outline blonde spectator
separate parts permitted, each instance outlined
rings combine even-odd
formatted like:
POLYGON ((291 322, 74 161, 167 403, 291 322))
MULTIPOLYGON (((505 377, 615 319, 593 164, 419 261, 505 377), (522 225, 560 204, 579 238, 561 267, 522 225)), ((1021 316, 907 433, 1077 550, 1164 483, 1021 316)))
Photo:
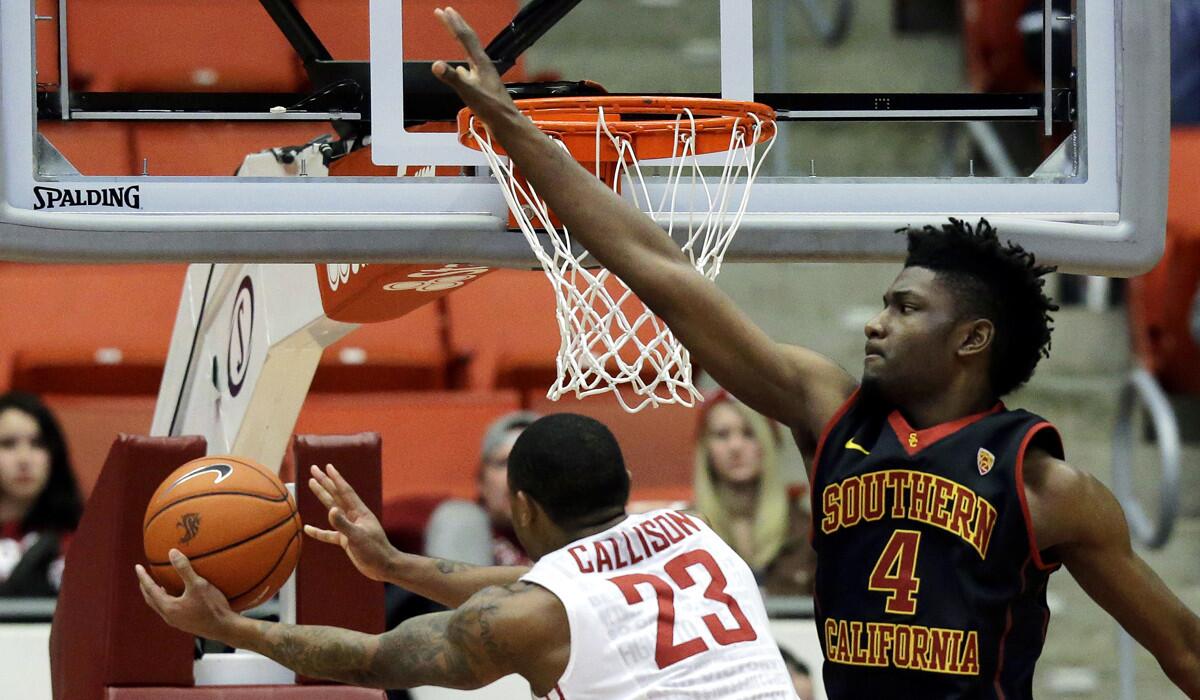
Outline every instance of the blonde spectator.
POLYGON ((706 400, 700 421, 694 472, 695 508, 713 528, 753 569, 760 584, 769 594, 794 595, 811 594, 815 557, 808 538, 810 521, 798 489, 788 489, 779 464, 780 431, 776 425, 721 391, 706 400))

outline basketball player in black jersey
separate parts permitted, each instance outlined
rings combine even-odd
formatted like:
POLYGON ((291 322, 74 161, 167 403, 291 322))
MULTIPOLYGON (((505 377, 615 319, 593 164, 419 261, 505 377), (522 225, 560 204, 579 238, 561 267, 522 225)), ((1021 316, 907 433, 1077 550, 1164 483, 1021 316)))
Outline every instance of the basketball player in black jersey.
POLYGON ((1063 565, 1092 597, 1156 657, 1164 671, 1188 696, 1200 698, 1200 622, 1132 550, 1122 510, 1110 492, 1088 473, 1065 463, 1060 439, 1051 425, 1030 413, 1007 410, 999 399, 1028 380, 1049 345, 1051 304, 1042 292, 1042 275, 1049 271, 1017 246, 1001 244, 991 227, 954 221, 941 228, 909 232, 909 260, 884 296, 884 308, 868 325, 862 383, 816 351, 774 343, 711 282, 699 274, 656 224, 589 174, 517 111, 473 31, 455 11, 446 8, 437 14, 468 51, 468 67, 436 63, 432 70, 471 107, 578 241, 650 306, 720 384, 751 407, 789 426, 806 459, 813 485, 814 543, 818 553, 817 612, 830 698, 1028 698, 1046 626, 1045 585, 1048 574, 1063 565))

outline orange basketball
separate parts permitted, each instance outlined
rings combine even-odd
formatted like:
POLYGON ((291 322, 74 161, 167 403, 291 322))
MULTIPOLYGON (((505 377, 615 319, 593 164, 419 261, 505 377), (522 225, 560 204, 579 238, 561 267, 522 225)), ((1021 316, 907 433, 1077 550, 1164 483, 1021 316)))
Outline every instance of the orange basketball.
POLYGON ((301 523, 293 497, 274 473, 251 460, 230 456, 211 456, 189 461, 166 478, 150 499, 144 518, 144 549, 150 574, 173 595, 181 594, 184 585, 169 561, 168 552, 174 547, 186 555, 197 573, 224 592, 234 610, 244 610, 265 602, 283 585, 296 566, 301 546, 301 523))

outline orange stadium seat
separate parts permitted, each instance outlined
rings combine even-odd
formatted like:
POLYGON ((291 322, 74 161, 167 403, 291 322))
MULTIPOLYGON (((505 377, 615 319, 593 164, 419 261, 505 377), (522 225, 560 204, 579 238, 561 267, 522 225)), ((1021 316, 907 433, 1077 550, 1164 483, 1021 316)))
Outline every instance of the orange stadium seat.
POLYGON ((312 384, 313 392, 343 392, 445 389, 448 366, 448 350, 445 343, 442 306, 439 300, 418 308, 399 319, 364 325, 325 350, 312 384))
POLYGON ((73 89, 95 91, 298 91, 306 82, 298 56, 257 0, 74 0, 68 4, 68 63, 73 89))
POLYGON ((632 474, 632 500, 691 500, 694 445, 700 410, 674 405, 646 408, 635 414, 627 413, 611 395, 599 395, 580 400, 568 397, 555 402, 536 394, 528 401, 530 409, 544 414, 560 412, 577 413, 591 417, 603 423, 612 431, 620 446, 627 466, 632 474))
POLYGON ((1194 184, 1195 173, 1200 169, 1200 127, 1172 129, 1166 244, 1163 259, 1148 273, 1130 280, 1129 311, 1134 349, 1142 362, 1156 375, 1166 391, 1177 394, 1200 395, 1200 345, 1191 337, 1190 316, 1200 283, 1200 194, 1194 184))
POLYGON ((108 175, 113 176, 129 176, 141 173, 141 160, 135 157, 133 139, 134 126, 128 122, 103 122, 42 120, 38 124, 39 131, 81 174, 92 176, 108 175))
POLYGON ((1030 90, 1040 84, 1040 77, 1032 74, 1025 61, 1023 40, 1017 22, 1028 6, 1027 0, 962 0, 963 34, 968 79, 974 89, 980 92, 1013 92, 1030 90))
POLYGON ((58 89, 59 50, 58 1, 54 0, 35 0, 34 9, 36 15, 43 17, 52 17, 54 21, 39 21, 35 24, 36 60, 36 79, 39 89, 58 89))
POLYGON ((500 270, 446 296, 450 347, 453 354, 466 362, 466 385, 481 390, 499 386, 521 388, 548 387, 555 378, 555 359, 560 343, 555 317, 553 289, 543 273, 536 271, 500 270))
POLYGON ((322 135, 332 133, 333 129, 328 122, 291 122, 277 123, 200 121, 196 122, 158 122, 138 124, 133 131, 131 145, 135 166, 140 173, 143 158, 148 159, 149 173, 155 175, 172 175, 234 176, 246 155, 273 147, 304 144, 322 135))
MULTIPOLYGON (((487 425, 501 415, 520 407, 516 392, 412 392, 408 393, 345 394, 311 394, 305 403, 295 429, 296 434, 347 434, 373 430, 381 435, 383 448, 383 500, 385 504, 404 497, 427 494, 474 498, 479 445, 487 425)), ((307 473, 308 465, 296 465, 301 477, 307 473)))
POLYGON ((159 385, 182 288, 186 265, 122 265, 100 266, 9 264, 0 264, 0 296, 20 302, 0 306, 0 344, 11 372, 0 376, 0 388, 10 387, 45 393, 96 394, 156 394, 159 385))
POLYGON ((104 175, 125 176, 142 174, 143 158, 150 174, 173 176, 191 175, 208 176, 233 176, 241 165, 246 155, 273 147, 302 145, 322 135, 334 133, 328 122, 284 122, 280 123, 199 121, 195 122, 109 122, 41 120, 38 127, 45 138, 56 148, 84 175, 104 175))
MULTIPOLYGON (((498 387, 545 391, 556 379, 556 358, 561 342, 555 315, 554 289, 543 272, 502 270, 447 296, 447 311, 450 347, 453 354, 465 364, 465 385, 478 390, 498 387)), ((640 301, 631 295, 622 307, 631 321, 644 311, 640 301)), ((631 362, 636 355, 636 347, 630 343, 622 348, 622 356, 631 362)), ((653 327, 645 323, 638 334, 645 341, 651 337, 653 327)), ((611 278, 607 289, 613 297, 617 297, 615 278, 611 278)))
MULTIPOLYGON (((369 0, 297 0, 296 5, 334 59, 342 60, 367 60, 370 54, 369 39, 369 0)), ((460 51, 434 15, 434 9, 447 4, 438 0, 405 0, 403 8, 403 35, 405 58, 412 60, 431 60, 447 58, 447 51, 456 52, 451 57, 457 57, 460 51)), ((453 5, 468 18, 485 42, 506 26, 516 14, 521 4, 515 0, 460 0, 453 5)), ((520 80, 521 62, 505 77, 506 81, 520 80)))
POLYGON ((119 433, 144 435, 149 433, 156 403, 156 396, 93 396, 49 394, 42 397, 61 423, 80 489, 85 498, 90 494, 114 440, 119 433))

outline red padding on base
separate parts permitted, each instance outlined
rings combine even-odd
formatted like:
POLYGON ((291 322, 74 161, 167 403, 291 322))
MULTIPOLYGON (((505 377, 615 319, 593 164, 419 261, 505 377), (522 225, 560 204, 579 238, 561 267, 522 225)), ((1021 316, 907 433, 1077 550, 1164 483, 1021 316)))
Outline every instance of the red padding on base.
POLYGON ((210 686, 186 688, 118 687, 108 689, 104 700, 383 700, 386 691, 381 690, 347 686, 320 686, 267 685, 263 686, 210 686))
POLYGON ((107 685, 129 684, 190 686, 193 682, 193 637, 167 626, 142 598, 134 572, 134 564, 143 561, 142 522, 146 504, 162 480, 182 464, 205 454, 205 441, 199 437, 161 438, 121 435, 115 440, 94 488, 68 553, 62 586, 54 616, 50 639, 51 669, 54 700, 100 700, 107 685))
MULTIPOLYGON (((371 634, 383 633, 385 624, 384 584, 366 578, 357 570, 341 548, 317 542, 306 537, 296 576, 297 621, 301 624, 337 626, 371 634)), ((323 528, 329 528, 327 512, 307 486, 310 466, 333 464, 373 513, 381 512, 381 442, 377 433, 362 433, 357 435, 337 436, 302 435, 295 437, 293 447, 296 469, 296 496, 302 521, 323 528)), ((300 677, 302 683, 326 683, 300 677)))

